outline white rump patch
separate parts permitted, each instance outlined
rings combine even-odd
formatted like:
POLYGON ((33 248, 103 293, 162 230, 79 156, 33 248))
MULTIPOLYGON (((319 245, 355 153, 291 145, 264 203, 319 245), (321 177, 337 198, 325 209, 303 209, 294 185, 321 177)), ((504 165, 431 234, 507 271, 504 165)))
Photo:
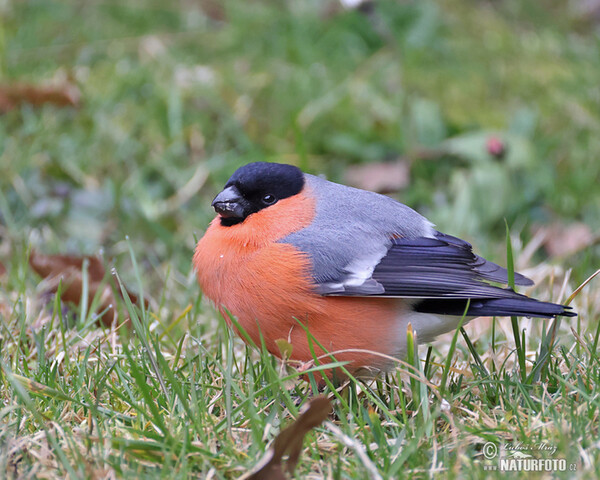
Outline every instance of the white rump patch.
MULTIPOLYGON (((400 348, 397 354, 402 359, 406 353, 406 333, 409 322, 417 334, 417 339, 419 344, 430 343, 439 335, 455 330, 462 316, 444 315, 416 312, 412 311, 402 313, 399 318, 400 338, 400 348)), ((463 326, 467 324, 473 317, 465 317, 463 326)))

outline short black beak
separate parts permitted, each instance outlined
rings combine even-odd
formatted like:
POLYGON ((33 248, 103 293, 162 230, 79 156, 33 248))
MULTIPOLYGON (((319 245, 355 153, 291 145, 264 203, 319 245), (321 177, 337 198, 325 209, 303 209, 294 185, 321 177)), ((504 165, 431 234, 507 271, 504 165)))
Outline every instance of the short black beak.
POLYGON ((225 189, 215 197, 211 205, 220 216, 224 218, 244 218, 245 214, 243 204, 245 203, 243 198, 236 186, 230 186, 225 189))

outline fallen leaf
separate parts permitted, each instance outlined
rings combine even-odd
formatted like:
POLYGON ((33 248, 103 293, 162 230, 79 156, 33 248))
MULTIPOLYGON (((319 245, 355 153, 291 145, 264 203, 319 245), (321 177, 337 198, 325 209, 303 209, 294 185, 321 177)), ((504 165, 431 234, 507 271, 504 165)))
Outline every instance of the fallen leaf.
POLYGON ((217 0, 200 0, 199 4, 202 11, 208 18, 214 21, 219 22, 224 22, 227 20, 226 11, 223 3, 217 0))
POLYGON ((600 240, 600 235, 594 235, 589 226, 583 223, 579 222, 568 225, 557 222, 549 226, 540 227, 538 231, 543 238, 542 243, 550 256, 555 257, 565 257, 578 252, 592 245, 600 240))
POLYGON ((293 423, 279 433, 271 448, 259 463, 262 466, 247 479, 250 480, 285 480, 289 478, 286 474, 292 475, 299 458, 301 452, 304 437, 309 431, 318 426, 325 420, 330 413, 332 408, 330 400, 322 395, 313 399, 310 403, 307 410, 293 423), (289 455, 285 465, 283 465, 282 459, 285 454, 289 455))
POLYGON ((596 22, 600 21, 600 0, 577 0, 573 2, 572 10, 574 14, 580 19, 589 22, 596 22))
POLYGON ((400 160, 393 162, 389 162, 373 163, 349 167, 346 172, 345 178, 346 182, 353 186, 366 190, 384 193, 396 192, 408 186, 410 181, 410 168, 407 162, 400 160))
POLYGON ((74 84, 65 80, 58 84, 46 85, 42 85, 22 84, 18 83, 9 85, 5 84, 0 86, 0 112, 3 113, 13 109, 24 103, 30 104, 37 107, 47 104, 52 104, 61 107, 79 107, 81 95, 79 88, 74 84))
MULTIPOLYGON (((58 286, 62 281, 61 299, 79 305, 82 299, 84 287, 83 264, 86 259, 88 263, 87 272, 88 289, 87 296, 88 307, 92 304, 94 298, 98 293, 100 299, 97 311, 104 312, 99 319, 104 325, 109 326, 119 319, 116 307, 116 298, 113 290, 108 282, 103 282, 107 273, 102 263, 96 256, 44 255, 32 251, 29 260, 30 265, 35 272, 48 281, 51 293, 56 293, 58 286)), ((132 303, 139 304, 137 295, 127 291, 132 303)), ((130 318, 125 318, 122 323, 128 322, 130 318)))

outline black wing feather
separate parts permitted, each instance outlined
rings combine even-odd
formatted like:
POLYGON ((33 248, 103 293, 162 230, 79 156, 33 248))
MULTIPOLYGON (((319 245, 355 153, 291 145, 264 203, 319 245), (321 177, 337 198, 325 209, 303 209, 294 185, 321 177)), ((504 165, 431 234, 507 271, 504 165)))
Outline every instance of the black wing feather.
MULTIPOLYGON (((570 317, 576 316, 575 312, 569 311, 571 307, 540 301, 513 292, 513 296, 509 298, 492 298, 471 300, 467 314, 469 316, 521 316, 550 318, 559 315, 570 317)), ((418 312, 446 315, 462 316, 467 305, 467 300, 461 299, 426 299, 414 305, 414 310, 418 312)))
MULTIPOLYGON (((436 238, 403 238, 395 239, 386 256, 382 259, 373 272, 372 278, 383 286, 386 296, 402 296, 426 298, 433 297, 470 298, 509 297, 514 294, 513 290, 496 287, 486 282, 509 283, 507 270, 474 254, 470 244, 457 238, 437 232, 436 238)), ((532 285, 533 281, 515 272, 515 283, 519 285, 532 285)))

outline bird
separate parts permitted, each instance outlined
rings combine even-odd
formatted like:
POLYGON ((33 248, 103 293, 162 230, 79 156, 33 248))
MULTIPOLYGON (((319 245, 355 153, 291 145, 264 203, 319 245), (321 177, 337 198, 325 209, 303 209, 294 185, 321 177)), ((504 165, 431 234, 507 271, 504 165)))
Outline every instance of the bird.
MULTIPOLYGON (((456 329, 462 319, 464 323, 481 316, 571 317, 577 315, 570 307, 537 300, 498 285, 510 283, 506 269, 474 253, 471 244, 459 238, 437 231, 431 222, 411 208, 387 196, 335 183, 304 172, 294 165, 255 161, 238 168, 212 202, 216 215, 197 244, 193 256, 193 264, 201 290, 246 342, 264 346, 273 355, 282 357, 279 340, 288 341, 287 359, 305 366, 331 358, 344 363, 348 373, 359 376, 372 376, 392 369, 397 358, 404 359, 407 352, 407 329, 411 326, 419 343, 431 342, 439 335, 456 329)), ((529 278, 514 272, 514 285, 527 286, 534 284, 529 278)))

